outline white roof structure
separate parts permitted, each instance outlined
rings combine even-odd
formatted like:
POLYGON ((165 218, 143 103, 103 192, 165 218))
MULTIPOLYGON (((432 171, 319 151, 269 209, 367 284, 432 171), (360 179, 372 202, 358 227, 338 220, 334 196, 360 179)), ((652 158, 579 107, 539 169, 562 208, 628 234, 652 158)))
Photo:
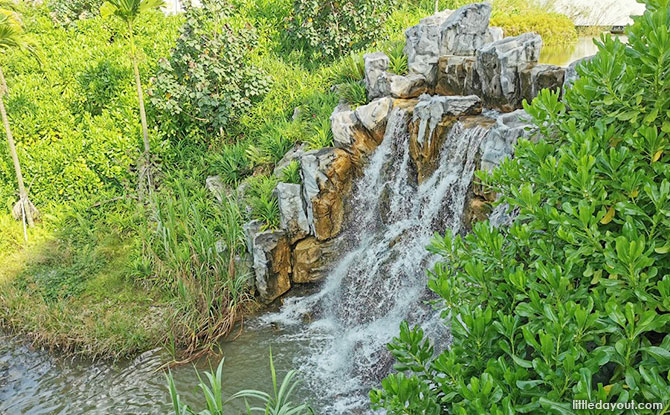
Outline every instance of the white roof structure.
MULTIPOLYGON (((169 15, 174 14, 180 13, 184 11, 184 0, 165 0, 165 5, 162 9, 164 13, 169 15)), ((192 5, 198 6, 201 4, 199 0, 192 0, 192 5)))
POLYGON ((645 5, 632 0, 542 0, 548 5, 557 12, 565 14, 572 19, 576 26, 624 26, 632 23, 630 16, 642 15, 645 9, 645 5))

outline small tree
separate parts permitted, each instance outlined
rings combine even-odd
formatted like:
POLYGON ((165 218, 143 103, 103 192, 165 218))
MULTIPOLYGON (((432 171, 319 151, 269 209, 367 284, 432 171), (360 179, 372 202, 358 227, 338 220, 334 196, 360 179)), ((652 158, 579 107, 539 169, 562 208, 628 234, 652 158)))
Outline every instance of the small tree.
POLYGON ((320 55, 330 58, 338 57, 351 51, 365 48, 374 41, 378 40, 385 21, 392 11, 393 0, 343 0, 339 1, 303 0, 293 0, 293 11, 287 22, 288 39, 291 43, 291 47, 303 47, 312 54, 320 55))
MULTIPOLYGON (((0 114, 2 118, 17 179, 20 200, 14 208, 15 217, 24 219, 24 235, 27 242, 27 232, 25 232, 25 220, 31 228, 34 224, 34 217, 37 213, 36 209, 29 199, 28 195, 23 179, 22 171, 4 102, 4 98, 8 92, 6 81, 1 66, 0 69, 0 114)), ((17 14, 4 8, 0 8, 0 49, 3 53, 11 49, 21 50, 32 54, 39 59, 33 46, 28 40, 22 26, 17 14)), ((0 2, 0 7, 4 6, 4 2, 0 2)))
MULTIPOLYGON (((139 185, 141 190, 144 185, 150 194, 152 190, 153 186, 151 178, 150 143, 149 143, 147 123, 143 92, 138 64, 137 48, 135 44, 134 35, 134 25, 137 19, 141 14, 149 11, 158 9, 165 4, 163 0, 108 0, 101 6, 100 10, 102 17, 115 16, 123 22, 126 26, 137 91, 144 146, 144 158, 143 165, 139 170, 139 185)), ((142 196, 142 190, 139 195, 142 196)))
POLYGON ((191 1, 184 2, 185 11, 184 23, 169 59, 160 59, 153 90, 149 92, 153 105, 159 110, 162 130, 168 131, 170 136, 182 137, 199 135, 203 137, 220 132, 241 116, 267 93, 269 86, 267 75, 252 62, 258 42, 258 36, 254 28, 239 18, 227 0, 201 0, 198 6, 193 6, 191 1))

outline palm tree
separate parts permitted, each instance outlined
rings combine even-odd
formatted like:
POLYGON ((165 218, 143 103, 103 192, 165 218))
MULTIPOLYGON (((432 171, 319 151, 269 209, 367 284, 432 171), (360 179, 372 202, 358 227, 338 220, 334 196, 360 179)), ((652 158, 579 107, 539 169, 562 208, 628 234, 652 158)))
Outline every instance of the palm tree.
MULTIPOLYGON (((29 226, 34 226, 34 217, 37 213, 36 209, 29 199, 25 186, 23 178, 22 171, 15 144, 4 103, 4 99, 8 92, 7 84, 1 66, 0 67, 0 113, 7 137, 10 152, 13 162, 17 179, 20 199, 14 209, 16 216, 23 217, 24 223, 24 235, 27 242, 27 232, 25 232, 25 221, 27 220, 29 226)), ((40 60, 36 50, 26 36, 19 18, 17 14, 5 8, 0 8, 0 51, 5 52, 11 49, 21 50, 30 53, 40 60)), ((4 2, 0 2, 0 7, 4 6, 4 2)))
POLYGON ((115 16, 121 20, 126 26, 128 34, 130 46, 131 58, 133 66, 138 97, 141 122, 144 146, 144 165, 140 170, 140 186, 146 185, 146 189, 151 192, 153 186, 151 182, 150 163, 150 147, 145 107, 140 75, 138 65, 138 60, 137 51, 134 38, 134 24, 139 16, 147 11, 159 9, 165 5, 164 0, 108 0, 102 5, 100 10, 102 17, 115 16))

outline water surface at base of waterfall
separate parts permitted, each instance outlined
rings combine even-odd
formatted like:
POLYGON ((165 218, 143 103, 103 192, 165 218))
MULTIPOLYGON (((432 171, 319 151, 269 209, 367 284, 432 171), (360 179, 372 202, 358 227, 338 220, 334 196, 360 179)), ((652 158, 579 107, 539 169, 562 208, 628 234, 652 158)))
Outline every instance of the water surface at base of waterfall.
MULTIPOLYGON (((354 187, 347 211, 347 229, 334 242, 342 256, 333 263, 327 278, 311 294, 286 298, 278 311, 254 319, 236 341, 225 344, 224 389, 228 395, 246 387, 270 391, 268 355, 271 346, 282 375, 289 368, 298 368, 305 382, 298 398, 311 400, 319 415, 370 414, 367 395, 392 368, 393 360, 385 345, 398 333, 401 320, 421 325, 431 338, 445 346, 450 335, 429 303, 433 298, 426 287, 427 273, 437 259, 425 250, 434 232, 461 231, 463 211, 476 164, 477 152, 492 123, 485 117, 471 117, 465 122, 457 122, 443 135, 435 170, 420 184, 417 180, 417 172, 409 151, 409 113, 397 107, 389 117, 385 138, 370 158, 354 187)), ((10 342, 0 347, 0 414, 167 414, 170 410, 164 375, 156 370, 162 362, 160 353, 148 353, 130 362, 110 364, 57 359, 10 342)), ((188 366, 173 370, 185 402, 192 404, 201 401, 193 368, 188 366)), ((217 365, 202 359, 196 364, 201 370, 217 365)), ((242 407, 238 404, 232 413, 240 413, 242 407)))
MULTIPOLYGON (((56 354, 30 348, 22 341, 0 333, 0 415, 169 415, 173 413, 164 372, 159 369, 167 359, 166 354, 159 351, 148 352, 132 360, 113 363, 60 357, 56 354)), ((274 342, 276 332, 270 327, 259 327, 246 330, 233 342, 223 342, 222 348, 226 358, 224 366, 223 387, 227 397, 240 390, 252 388, 270 392, 272 385, 270 376, 269 351, 271 346, 279 376, 282 377, 291 366, 298 348, 291 344, 274 342)), ((199 411, 205 407, 202 393, 197 389, 198 379, 193 365, 201 372, 217 366, 220 356, 213 356, 171 370, 184 403, 199 411)), ((231 415, 244 413, 244 402, 238 401, 227 405, 231 415)), ((298 399, 310 399, 308 391, 301 390, 298 399)))

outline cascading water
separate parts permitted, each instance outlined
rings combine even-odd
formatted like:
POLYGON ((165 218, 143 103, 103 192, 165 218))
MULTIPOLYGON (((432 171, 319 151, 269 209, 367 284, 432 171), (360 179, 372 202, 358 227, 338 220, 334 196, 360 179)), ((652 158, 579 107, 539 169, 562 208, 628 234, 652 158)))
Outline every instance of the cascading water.
POLYGON ((369 413, 366 392, 391 370, 392 359, 385 346, 397 333, 402 319, 421 325, 431 338, 440 343, 447 343, 450 335, 439 321, 439 315, 427 303, 432 298, 426 287, 426 269, 431 267, 437 259, 425 249, 435 232, 460 231, 468 189, 471 183, 481 142, 489 132, 490 122, 466 124, 458 120, 446 133, 440 152, 438 168, 419 185, 415 166, 410 155, 410 116, 406 110, 396 108, 390 114, 384 139, 372 155, 362 176, 355 185, 346 229, 336 242, 340 252, 347 252, 335 264, 319 292, 309 296, 288 299, 279 313, 263 317, 264 321, 286 326, 300 326, 289 331, 284 340, 308 342, 308 349, 296 362, 314 395, 322 398, 320 414, 369 413))

